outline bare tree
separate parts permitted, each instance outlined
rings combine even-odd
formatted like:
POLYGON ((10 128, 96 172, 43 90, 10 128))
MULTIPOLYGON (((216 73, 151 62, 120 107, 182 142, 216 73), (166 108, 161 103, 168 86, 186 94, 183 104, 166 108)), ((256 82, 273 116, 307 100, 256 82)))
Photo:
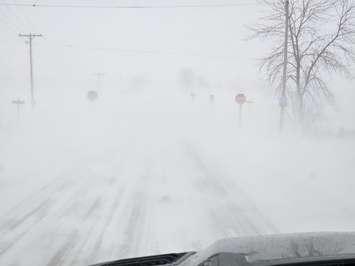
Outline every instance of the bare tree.
MULTIPOLYGON (((287 95, 295 112, 303 122, 305 114, 309 114, 314 111, 314 107, 320 104, 322 99, 333 100, 333 95, 326 84, 325 75, 331 72, 349 73, 349 65, 355 58, 354 50, 355 38, 355 0, 290 0, 289 11, 288 68, 287 76, 288 86, 287 95)), ((269 15, 262 18, 260 23, 253 28, 253 38, 271 39, 275 46, 266 57, 262 59, 262 68, 266 71, 271 82, 280 88, 280 81, 282 77, 285 9, 284 10, 285 0, 264 0, 263 2, 268 9, 269 15)))

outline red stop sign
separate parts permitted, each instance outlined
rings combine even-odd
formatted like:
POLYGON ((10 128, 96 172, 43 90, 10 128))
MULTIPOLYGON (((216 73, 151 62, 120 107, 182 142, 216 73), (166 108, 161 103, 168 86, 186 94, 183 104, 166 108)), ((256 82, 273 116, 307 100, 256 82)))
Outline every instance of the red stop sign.
POLYGON ((246 96, 244 94, 240 93, 241 94, 237 94, 235 97, 235 101, 239 104, 244 104, 246 101, 246 96))

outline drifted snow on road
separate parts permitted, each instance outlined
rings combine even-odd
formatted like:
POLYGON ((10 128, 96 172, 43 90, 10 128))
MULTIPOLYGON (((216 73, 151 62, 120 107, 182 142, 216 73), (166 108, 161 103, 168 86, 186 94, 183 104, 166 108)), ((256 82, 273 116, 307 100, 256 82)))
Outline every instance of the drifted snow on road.
POLYGON ((258 114, 249 106, 249 119, 244 124, 242 130, 238 128, 234 106, 224 99, 224 103, 209 104, 207 100, 182 98, 174 101, 156 102, 151 95, 138 101, 135 97, 127 96, 119 100, 106 99, 103 103, 81 103, 81 110, 57 107, 60 112, 48 113, 44 106, 3 135, 1 157, 2 163, 0 197, 0 265, 84 265, 121 258, 161 253, 196 250, 224 237, 264 234, 288 231, 350 229, 355 220, 351 205, 342 194, 354 192, 355 182, 350 178, 355 172, 352 164, 354 142, 337 140, 324 142, 287 137, 282 138, 265 129, 263 121, 260 127, 252 121, 258 114), (341 182, 332 177, 342 169, 341 182), (318 213, 322 219, 306 217, 311 213, 318 213), (336 154, 341 154, 343 160, 336 160, 336 154), (338 185, 336 193, 332 188, 338 185))
POLYGON ((1 236, 0 263, 3 265, 10 262, 20 265, 30 262, 34 265, 82 265, 117 258, 174 251, 189 250, 200 248, 216 239, 229 236, 248 235, 274 232, 274 228, 241 191, 234 184, 230 184, 220 176, 214 176, 191 146, 185 144, 162 151, 143 152, 142 156, 136 154, 122 153, 112 154, 110 158, 98 159, 85 167, 75 168, 70 172, 35 191, 13 208, 6 212, 1 221, 0 232, 1 236))

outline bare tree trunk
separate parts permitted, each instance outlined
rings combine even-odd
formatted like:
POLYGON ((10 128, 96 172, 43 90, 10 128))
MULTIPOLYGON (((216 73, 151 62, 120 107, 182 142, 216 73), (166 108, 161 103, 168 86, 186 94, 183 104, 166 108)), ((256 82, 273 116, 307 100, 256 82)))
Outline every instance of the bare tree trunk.
MULTIPOLYGON (((295 90, 293 105, 294 114, 303 128, 308 117, 308 111, 317 108, 315 101, 328 100, 332 100, 332 94, 324 77, 332 72, 347 73, 350 69, 350 64, 355 58, 355 0, 291 0, 289 18, 289 50, 287 78, 290 80, 289 87, 295 90), (321 29, 324 24, 325 28, 321 29)), ((262 18, 260 23, 253 29, 254 37, 270 40, 277 43, 267 56, 262 59, 262 69, 266 70, 270 81, 278 86, 283 76, 282 70, 284 49, 282 44, 284 40, 284 8, 285 0, 265 0, 265 4, 269 9, 271 13, 262 18)))
POLYGON ((303 122, 303 115, 304 117, 303 110, 303 95, 301 89, 302 91, 301 84, 301 76, 300 72, 301 68, 301 62, 298 61, 297 63, 296 72, 296 85, 298 100, 298 118, 300 123, 302 124, 303 122))
POLYGON ((299 95, 299 120, 301 127, 304 127, 304 121, 305 123, 304 119, 305 115, 304 104, 304 94, 301 92, 299 95))

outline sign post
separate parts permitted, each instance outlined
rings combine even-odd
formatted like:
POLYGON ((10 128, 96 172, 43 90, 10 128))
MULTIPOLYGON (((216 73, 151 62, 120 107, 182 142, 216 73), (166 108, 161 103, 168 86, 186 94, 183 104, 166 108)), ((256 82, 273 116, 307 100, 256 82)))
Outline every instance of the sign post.
POLYGON ((235 96, 235 101, 239 106, 238 120, 238 124, 241 129, 242 126, 242 108, 244 104, 245 104, 247 100, 245 95, 242 93, 240 93, 235 96))
POLYGON ((210 103, 214 103, 215 97, 215 95, 214 94, 210 94, 209 97, 209 99, 210 103))

